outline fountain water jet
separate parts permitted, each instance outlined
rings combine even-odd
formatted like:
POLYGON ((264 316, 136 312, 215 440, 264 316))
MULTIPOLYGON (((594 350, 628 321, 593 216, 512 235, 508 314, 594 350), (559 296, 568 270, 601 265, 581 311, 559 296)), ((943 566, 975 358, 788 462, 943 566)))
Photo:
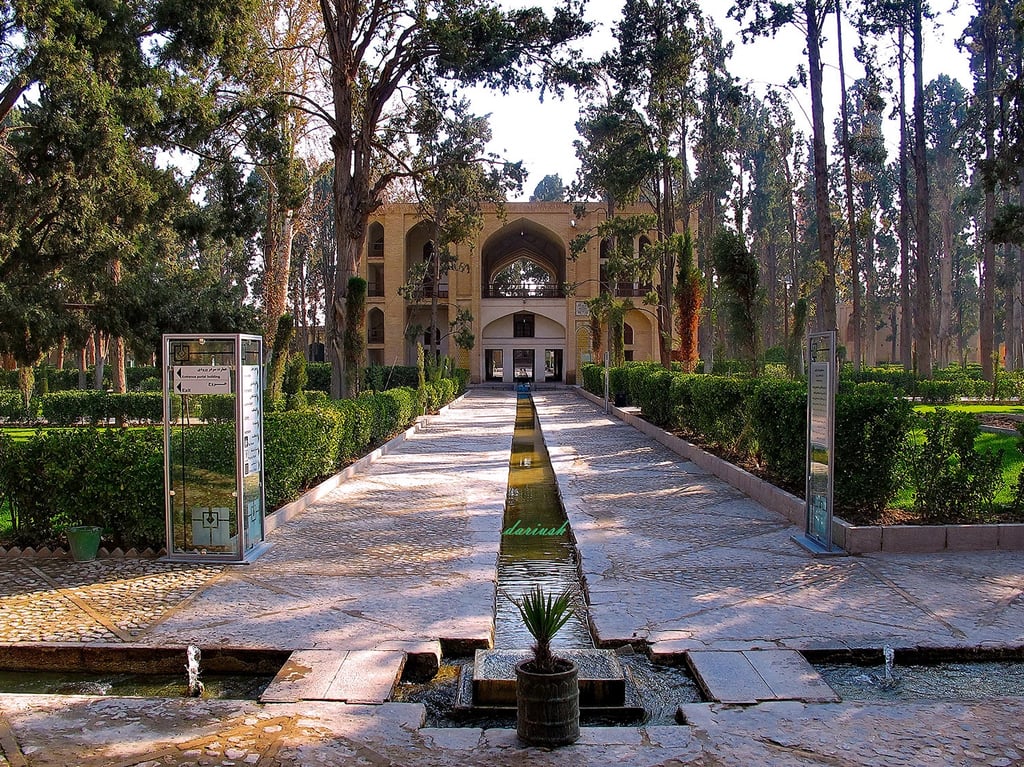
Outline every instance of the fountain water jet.
POLYGON ((186 695, 189 697, 201 697, 204 690, 204 684, 199 680, 201 651, 199 647, 195 645, 189 645, 187 649, 187 662, 186 666, 187 676, 187 690, 186 695))

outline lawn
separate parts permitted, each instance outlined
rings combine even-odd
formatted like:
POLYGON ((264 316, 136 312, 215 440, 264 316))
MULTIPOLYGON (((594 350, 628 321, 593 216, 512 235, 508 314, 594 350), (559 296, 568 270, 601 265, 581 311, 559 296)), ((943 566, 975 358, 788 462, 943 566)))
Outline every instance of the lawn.
POLYGON ((37 433, 39 429, 32 427, 12 427, 10 428, 3 428, 2 432, 10 437, 15 441, 26 441, 37 433))
POLYGON ((914 407, 915 412, 925 413, 926 412, 931 412, 939 408, 948 410, 978 414, 997 414, 1001 413, 1016 414, 1024 414, 1024 405, 975 404, 973 405, 954 405, 918 405, 914 407))

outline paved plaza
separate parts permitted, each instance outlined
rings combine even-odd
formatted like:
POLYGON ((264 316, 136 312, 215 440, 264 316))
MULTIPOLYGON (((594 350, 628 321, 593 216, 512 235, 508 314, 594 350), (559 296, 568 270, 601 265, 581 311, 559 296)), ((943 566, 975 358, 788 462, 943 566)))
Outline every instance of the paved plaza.
MULTIPOLYGON (((477 389, 293 521, 270 533, 270 550, 252 565, 223 567, 126 558, 77 563, 54 559, 0 560, 0 643, 130 644, 157 647, 244 647, 286 650, 392 650, 439 643, 450 653, 485 646, 491 641, 495 574, 516 400, 513 392, 477 389)), ((1024 553, 993 552, 813 558, 791 540, 797 528, 565 388, 535 393, 539 417, 581 556, 595 637, 604 646, 630 644, 669 657, 689 650, 943 648, 1021 648, 1024 644, 1024 553)), ((46 696, 0 694, 0 765, 40 767, 170 765, 686 765, 744 767, 755 765, 984 765, 992 767, 1024 766, 1024 698, 1005 697, 972 702, 697 704, 683 707, 687 725, 584 728, 579 744, 554 751, 522 747, 510 729, 428 728, 419 704, 361 705, 323 701, 263 704, 247 701, 46 696)))

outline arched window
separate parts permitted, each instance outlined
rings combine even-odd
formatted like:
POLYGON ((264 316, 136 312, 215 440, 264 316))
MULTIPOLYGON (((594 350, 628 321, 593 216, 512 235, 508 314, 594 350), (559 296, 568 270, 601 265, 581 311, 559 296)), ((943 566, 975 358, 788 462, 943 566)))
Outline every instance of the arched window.
POLYGON ((623 332, 624 345, 634 345, 634 330, 632 326, 628 323, 624 323, 623 332))
POLYGON ((367 342, 370 344, 384 344, 384 312, 379 308, 374 307, 369 310, 367 314, 367 342))
POLYGON ((382 224, 378 222, 374 222, 369 226, 367 239, 368 245, 368 255, 372 258, 383 258, 384 254, 384 230, 382 224))

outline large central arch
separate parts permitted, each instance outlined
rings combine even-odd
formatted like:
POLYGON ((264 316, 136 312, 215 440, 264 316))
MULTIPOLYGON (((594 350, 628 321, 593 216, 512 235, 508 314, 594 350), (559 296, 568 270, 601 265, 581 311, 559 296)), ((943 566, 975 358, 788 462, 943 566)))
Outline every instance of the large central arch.
POLYGON ((493 288, 495 276, 511 264, 520 259, 525 259, 535 263, 551 276, 555 290, 559 295, 566 280, 566 251, 561 239, 547 228, 527 218, 520 218, 505 225, 486 240, 482 248, 482 295, 486 297, 496 294, 493 288))

